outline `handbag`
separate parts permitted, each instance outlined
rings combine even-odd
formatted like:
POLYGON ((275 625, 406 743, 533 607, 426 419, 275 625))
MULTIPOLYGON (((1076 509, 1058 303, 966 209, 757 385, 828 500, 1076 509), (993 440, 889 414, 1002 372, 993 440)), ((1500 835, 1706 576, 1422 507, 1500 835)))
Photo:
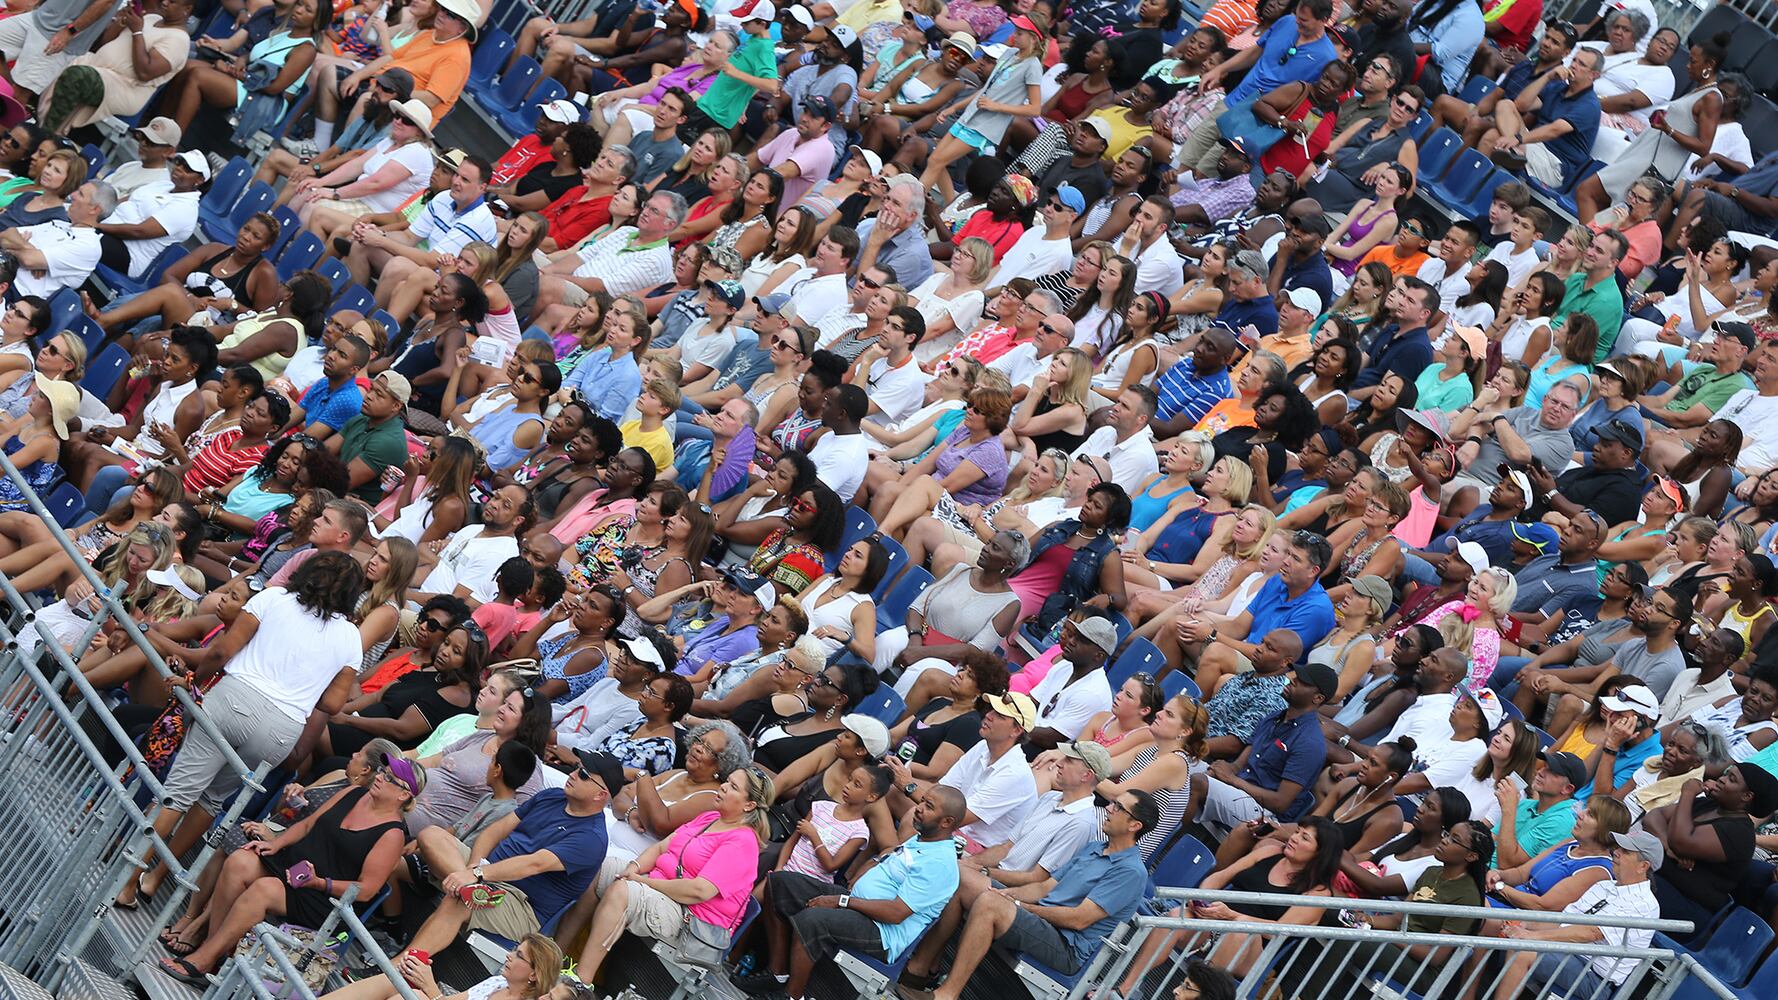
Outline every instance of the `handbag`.
MULTIPOLYGON (((694 915, 689 907, 685 907, 685 918, 677 941, 672 943, 678 954, 690 963, 714 967, 721 963, 732 943, 733 929, 713 924, 694 915)), ((684 849, 681 849, 675 870, 675 879, 684 879, 684 849)), ((686 848, 714 824, 713 820, 686 842, 686 848)))

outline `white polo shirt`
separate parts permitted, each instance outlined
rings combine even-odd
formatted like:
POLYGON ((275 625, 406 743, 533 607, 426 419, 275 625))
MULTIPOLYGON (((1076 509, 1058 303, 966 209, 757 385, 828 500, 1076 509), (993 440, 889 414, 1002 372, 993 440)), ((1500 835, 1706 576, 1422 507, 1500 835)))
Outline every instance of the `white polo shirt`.
POLYGON ((1155 451, 1152 429, 1144 427, 1121 443, 1117 439, 1117 428, 1108 425, 1098 429, 1071 454, 1071 460, 1090 455, 1106 458, 1111 468, 1113 481, 1131 495, 1145 479, 1159 471, 1158 457, 1155 451))
POLYGON ((46 259, 47 273, 41 275, 21 267, 14 283, 20 295, 36 295, 49 298, 64 287, 78 287, 90 277, 101 259, 102 251, 99 231, 90 227, 75 226, 63 219, 21 228, 20 232, 46 259))
POLYGON ((979 820, 958 830, 981 847, 992 847, 1010 840, 1020 824, 1036 807, 1038 796, 1034 776, 1029 762, 1018 745, 1012 746, 996 760, 989 761, 989 744, 984 739, 966 752, 938 783, 958 789, 964 796, 969 809, 979 820))
POLYGON ((198 224, 200 191, 176 192, 169 187, 152 185, 139 188, 127 201, 123 202, 102 222, 116 224, 138 224, 152 219, 160 224, 165 232, 163 237, 123 240, 130 258, 129 275, 135 278, 142 277, 159 254, 166 248, 182 242, 191 236, 198 224))
POLYGON ((796 283, 786 290, 790 296, 789 307, 799 321, 813 325, 818 324, 831 313, 845 307, 849 300, 849 290, 843 273, 821 276, 813 276, 796 283))
POLYGON ((1051 791, 1043 794, 1012 837, 1013 847, 997 867, 1005 871, 1029 871, 1039 866, 1053 875, 1066 862, 1088 845, 1100 839, 1100 821, 1091 794, 1064 805, 1061 791, 1051 791))
POLYGON ((460 211, 448 189, 430 199, 410 224, 410 232, 424 243, 426 249, 439 254, 459 254, 470 242, 497 244, 496 221, 484 198, 478 198, 460 211))

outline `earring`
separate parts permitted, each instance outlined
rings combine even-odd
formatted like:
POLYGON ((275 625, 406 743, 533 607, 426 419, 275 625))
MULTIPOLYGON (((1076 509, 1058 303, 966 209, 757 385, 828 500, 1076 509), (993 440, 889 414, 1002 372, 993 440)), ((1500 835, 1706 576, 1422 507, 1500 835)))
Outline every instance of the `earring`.
POLYGON ((836 708, 830 707, 826 712, 824 717, 825 721, 831 721, 835 715, 836 708))

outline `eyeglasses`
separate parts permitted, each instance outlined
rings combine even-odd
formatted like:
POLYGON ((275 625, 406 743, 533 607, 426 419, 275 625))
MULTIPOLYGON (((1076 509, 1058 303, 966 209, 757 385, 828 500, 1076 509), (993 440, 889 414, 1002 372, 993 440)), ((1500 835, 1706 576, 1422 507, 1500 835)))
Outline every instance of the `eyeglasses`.
POLYGON ((514 383, 519 384, 539 384, 539 379, 527 371, 520 370, 513 378, 514 383))
POLYGON ((609 793, 609 787, 603 779, 585 767, 583 766, 576 769, 576 775, 582 780, 593 781, 603 790, 609 793))
POLYGON ((813 675, 810 685, 812 687, 826 687, 839 688, 838 683, 824 673, 818 673, 813 675))
POLYGON ((1109 813, 1114 811, 1124 815, 1129 815, 1130 810, 1120 802, 1114 799, 1107 801, 1106 810, 1109 813))
POLYGON ((791 503, 790 509, 802 513, 814 513, 817 509, 815 504, 799 497, 791 503))

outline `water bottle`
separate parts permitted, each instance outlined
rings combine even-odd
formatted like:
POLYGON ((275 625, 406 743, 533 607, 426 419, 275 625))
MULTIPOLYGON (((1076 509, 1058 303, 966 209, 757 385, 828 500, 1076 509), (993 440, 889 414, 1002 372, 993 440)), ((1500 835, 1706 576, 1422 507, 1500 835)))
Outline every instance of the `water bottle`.
POLYGON ((745 977, 753 972, 757 964, 756 955, 752 952, 748 952, 741 959, 737 967, 737 972, 738 976, 745 977))

